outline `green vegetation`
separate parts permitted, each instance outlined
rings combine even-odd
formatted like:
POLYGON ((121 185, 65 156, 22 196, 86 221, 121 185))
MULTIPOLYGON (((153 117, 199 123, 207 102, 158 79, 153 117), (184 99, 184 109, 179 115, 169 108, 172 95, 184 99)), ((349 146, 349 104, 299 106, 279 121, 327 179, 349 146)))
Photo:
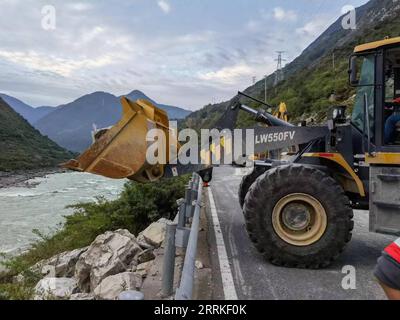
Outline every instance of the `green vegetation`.
POLYGON ((342 54, 336 57, 336 71, 333 70, 331 56, 325 57, 316 65, 311 69, 303 69, 279 84, 271 93, 270 102, 273 105, 278 105, 282 100, 287 104, 289 113, 293 120, 312 116, 320 121, 324 119, 328 107, 333 104, 329 99, 330 95, 335 92, 338 104, 347 104, 349 107, 348 101, 354 93, 354 89, 348 86, 347 74, 348 64, 348 60, 347 55, 342 54))
POLYGON ((60 147, 55 143, 46 137, 42 136, 39 131, 35 129, 24 119, 18 114, 1 99, 0 100, 0 171, 10 171, 28 169, 34 169, 50 167, 54 167, 68 159, 72 158, 73 154, 60 147))
POLYGON ((82 203, 72 206, 75 214, 65 217, 65 223, 54 233, 50 235, 44 235, 34 231, 40 238, 29 251, 4 263, 9 272, 0 276, 0 299, 27 299, 31 298, 33 288, 41 276, 28 269, 38 262, 63 252, 87 246, 99 235, 107 231, 114 231, 118 229, 128 229, 131 233, 136 235, 151 223, 163 217, 172 219, 177 210, 176 200, 184 197, 185 187, 189 179, 188 175, 152 183, 140 184, 133 181, 126 184, 123 191, 117 200, 109 201, 99 198, 96 202, 82 203), (17 284, 13 283, 13 277, 19 274, 23 274, 25 278, 24 282, 17 284))

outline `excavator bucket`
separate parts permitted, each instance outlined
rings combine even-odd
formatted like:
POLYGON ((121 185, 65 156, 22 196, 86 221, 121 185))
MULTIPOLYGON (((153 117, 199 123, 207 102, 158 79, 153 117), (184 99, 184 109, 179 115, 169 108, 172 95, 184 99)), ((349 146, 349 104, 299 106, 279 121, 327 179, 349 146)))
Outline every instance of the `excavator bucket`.
MULTIPOLYGON (((148 146, 146 139, 148 131, 152 129, 159 129, 164 131, 167 140, 164 146, 166 148, 171 144, 177 144, 177 138, 170 139, 176 135, 170 133, 168 116, 165 111, 158 108, 146 100, 138 100, 134 102, 122 96, 121 100, 123 111, 122 119, 113 127, 99 131, 95 135, 95 140, 91 147, 87 150, 75 160, 72 160, 62 165, 65 168, 77 171, 90 173, 114 179, 122 179, 126 178, 141 182, 156 181, 164 175, 165 165, 160 164, 152 165, 147 162, 146 157, 148 146)), ((169 155, 168 150, 164 150, 167 155, 167 162, 169 155)))

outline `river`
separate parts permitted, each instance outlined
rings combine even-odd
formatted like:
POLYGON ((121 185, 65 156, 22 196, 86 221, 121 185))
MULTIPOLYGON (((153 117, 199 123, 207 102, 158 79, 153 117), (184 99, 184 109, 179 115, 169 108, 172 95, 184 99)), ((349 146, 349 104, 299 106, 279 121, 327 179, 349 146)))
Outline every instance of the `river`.
POLYGON ((121 191, 125 182, 124 180, 112 180, 88 174, 87 173, 60 173, 52 174, 42 178, 36 178, 28 181, 36 186, 34 187, 13 187, 0 189, 0 252, 7 253, 13 253, 28 246, 37 238, 32 232, 33 229, 37 229, 42 232, 47 233, 53 232, 64 219, 63 217, 72 213, 72 209, 65 209, 66 206, 80 202, 86 202, 94 200, 98 196, 102 196, 110 200, 117 198, 121 191))

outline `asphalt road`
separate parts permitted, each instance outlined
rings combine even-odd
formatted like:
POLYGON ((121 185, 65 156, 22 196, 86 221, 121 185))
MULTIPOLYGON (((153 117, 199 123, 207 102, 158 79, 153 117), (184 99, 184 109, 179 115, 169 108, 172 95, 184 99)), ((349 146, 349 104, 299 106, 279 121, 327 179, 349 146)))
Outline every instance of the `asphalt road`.
MULTIPOLYGON (((252 244, 245 230, 244 219, 238 200, 237 191, 245 170, 228 167, 215 168, 211 188, 225 244, 236 293, 239 299, 273 300, 284 299, 294 300, 337 299, 361 299, 365 300, 386 299, 383 293, 373 276, 373 270, 383 248, 393 241, 394 237, 376 234, 368 232, 368 211, 355 211, 355 228, 352 241, 338 260, 328 269, 314 270, 288 269, 274 266, 264 260, 252 244), (346 274, 342 273, 344 266, 353 266, 356 271, 356 289, 344 290, 341 283, 346 274)), ((214 299, 224 298, 216 244, 216 237, 210 232, 211 257, 214 281, 213 294, 214 299)), ((207 209, 209 218, 211 214, 210 209, 207 209)), ((211 222, 209 228, 213 228, 211 222)), ((209 208, 209 198, 207 206, 209 208)))

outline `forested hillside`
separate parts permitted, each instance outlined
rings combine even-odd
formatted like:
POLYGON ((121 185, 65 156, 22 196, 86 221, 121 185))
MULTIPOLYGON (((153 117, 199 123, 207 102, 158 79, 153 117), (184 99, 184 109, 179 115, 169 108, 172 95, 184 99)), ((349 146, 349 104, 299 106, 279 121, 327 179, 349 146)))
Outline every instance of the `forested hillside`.
POLYGON ((49 139, 41 135, 38 130, 34 129, 31 125, 0 98, 0 171, 11 171, 15 170, 43 168, 56 166, 62 162, 73 157, 73 154, 65 150, 49 139))

